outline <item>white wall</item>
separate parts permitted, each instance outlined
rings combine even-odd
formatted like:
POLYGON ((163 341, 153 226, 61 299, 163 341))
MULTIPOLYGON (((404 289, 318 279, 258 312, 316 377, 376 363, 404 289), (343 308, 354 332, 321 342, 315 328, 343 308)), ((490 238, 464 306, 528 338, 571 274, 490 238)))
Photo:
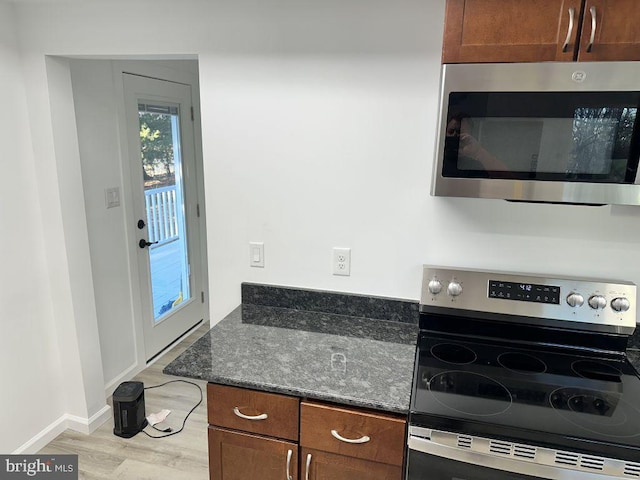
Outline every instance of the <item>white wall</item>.
POLYGON ((64 414, 63 374, 60 361, 44 247, 46 239, 38 198, 36 172, 27 115, 26 99, 17 47, 13 13, 10 6, 0 3, 0 89, 3 93, 3 111, 0 117, 0 142, 2 149, 0 160, 4 174, 0 191, 0 223, 3 227, 0 237, 0 302, 2 309, 0 324, 0 380, 3 392, 0 396, 0 452, 10 453, 27 442, 64 414))
MULTIPOLYGON (((418 299, 422 263, 626 279, 640 284, 640 208, 601 208, 515 204, 502 201, 434 198, 429 196, 436 117, 444 0, 264 0, 158 1, 21 5, 16 7, 22 50, 30 81, 27 92, 33 114, 54 93, 47 90, 39 64, 45 54, 91 56, 197 55, 199 59, 207 210, 209 266, 212 322, 218 320, 239 302, 240 281, 253 281, 418 299), (352 277, 332 277, 330 263, 332 246, 352 247, 352 277), (248 241, 265 241, 266 268, 248 268, 248 241)), ((50 147, 51 128, 39 123, 33 149, 45 153, 50 147)))
POLYGON ((108 61, 77 61, 71 62, 71 72, 83 185, 96 305, 103 375, 107 383, 132 367, 136 362, 136 352, 134 328, 132 318, 131 285, 129 279, 129 268, 126 244, 126 235, 123 208, 125 194, 121 179, 120 144, 118 134, 117 102, 115 96, 112 64, 108 61), (105 203, 105 188, 118 187, 121 197, 121 206, 107 209, 105 203))

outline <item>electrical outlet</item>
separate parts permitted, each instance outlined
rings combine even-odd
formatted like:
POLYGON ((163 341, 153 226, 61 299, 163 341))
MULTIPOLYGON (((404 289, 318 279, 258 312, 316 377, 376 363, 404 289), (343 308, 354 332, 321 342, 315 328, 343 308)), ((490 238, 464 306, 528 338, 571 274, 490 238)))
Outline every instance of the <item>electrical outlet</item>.
POLYGON ((343 248, 333 247, 333 275, 350 276, 350 248, 343 248))

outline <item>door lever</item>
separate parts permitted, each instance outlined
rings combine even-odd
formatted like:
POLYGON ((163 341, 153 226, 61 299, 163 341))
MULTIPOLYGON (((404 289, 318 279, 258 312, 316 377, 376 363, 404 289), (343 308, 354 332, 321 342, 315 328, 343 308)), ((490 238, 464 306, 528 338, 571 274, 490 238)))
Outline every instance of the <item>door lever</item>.
POLYGON ((157 242, 159 241, 151 242, 146 241, 148 240, 142 239, 141 239, 138 244, 141 249, 145 249, 143 248, 148 247, 151 245, 159 243, 157 242))

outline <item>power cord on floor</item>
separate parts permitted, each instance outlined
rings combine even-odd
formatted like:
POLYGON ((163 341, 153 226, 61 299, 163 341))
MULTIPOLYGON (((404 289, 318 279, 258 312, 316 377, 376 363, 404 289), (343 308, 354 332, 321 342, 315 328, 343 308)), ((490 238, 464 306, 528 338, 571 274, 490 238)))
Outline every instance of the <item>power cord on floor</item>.
POLYGON ((178 434, 184 429, 187 420, 193 411, 202 403, 203 399, 203 395, 201 387, 197 384, 193 382, 185 380, 172 380, 158 385, 143 388, 146 390, 162 387, 168 384, 173 383, 180 382, 189 384, 193 385, 198 388, 200 395, 200 399, 196 405, 189 411, 185 417, 182 425, 180 429, 176 431, 170 432, 171 429, 165 430, 161 430, 152 425, 155 430, 162 432, 170 431, 165 435, 157 436, 151 435, 144 430, 140 430, 145 434, 151 438, 163 438, 178 434))

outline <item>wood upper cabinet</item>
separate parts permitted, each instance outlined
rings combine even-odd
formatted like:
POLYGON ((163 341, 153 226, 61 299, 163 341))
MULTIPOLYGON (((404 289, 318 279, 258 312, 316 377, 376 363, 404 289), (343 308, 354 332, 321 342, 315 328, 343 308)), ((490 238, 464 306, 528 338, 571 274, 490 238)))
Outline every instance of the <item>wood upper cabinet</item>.
POLYGON ((640 0, 585 0, 584 17, 580 39, 580 46, 577 57, 578 61, 633 61, 640 60, 640 0))
POLYGON ((640 60, 640 29, 637 25, 640 20, 640 2, 635 0, 447 0, 442 63, 541 62, 547 61, 628 60, 640 60), (592 29, 592 10, 595 18, 595 30, 592 29))

